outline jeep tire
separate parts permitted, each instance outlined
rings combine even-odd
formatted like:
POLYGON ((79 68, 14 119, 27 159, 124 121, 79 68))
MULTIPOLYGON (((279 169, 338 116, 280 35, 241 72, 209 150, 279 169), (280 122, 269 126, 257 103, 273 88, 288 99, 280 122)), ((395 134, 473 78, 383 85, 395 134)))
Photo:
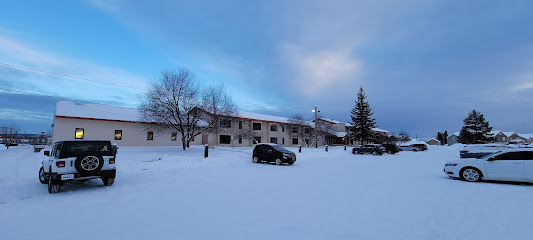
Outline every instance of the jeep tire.
POLYGON ((100 154, 90 153, 79 155, 75 161, 75 167, 76 169, 81 175, 86 176, 94 175, 95 174, 101 170, 104 164, 104 160, 100 154))
POLYGON ((113 185, 115 178, 113 177, 104 177, 106 178, 102 178, 102 180, 105 186, 109 186, 113 185))
POLYGON ((57 180, 53 180, 52 175, 52 170, 50 166, 48 181, 48 192, 51 194, 58 193, 60 191, 60 187, 61 183, 56 181, 57 180))

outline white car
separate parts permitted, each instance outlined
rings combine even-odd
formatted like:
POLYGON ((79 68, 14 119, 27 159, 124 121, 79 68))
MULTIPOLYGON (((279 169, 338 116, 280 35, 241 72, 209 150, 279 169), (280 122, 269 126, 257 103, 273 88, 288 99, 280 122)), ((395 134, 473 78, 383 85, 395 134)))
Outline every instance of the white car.
POLYGON ((484 180, 516 181, 525 182, 533 182, 533 150, 517 149, 512 150, 501 151, 483 157, 478 159, 474 158, 460 159, 446 162, 444 169, 444 171, 448 176, 472 182, 484 180))

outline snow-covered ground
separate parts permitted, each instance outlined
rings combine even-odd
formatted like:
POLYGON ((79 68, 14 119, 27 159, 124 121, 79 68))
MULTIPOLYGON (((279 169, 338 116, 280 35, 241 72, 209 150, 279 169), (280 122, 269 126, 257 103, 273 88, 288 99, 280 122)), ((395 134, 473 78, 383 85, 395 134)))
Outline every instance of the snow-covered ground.
POLYGON ((194 147, 184 152, 178 147, 121 147, 117 156, 118 176, 113 186, 105 187, 100 180, 67 183, 58 194, 49 195, 45 186, 39 183, 37 175, 43 155, 32 151, 31 147, 0 148, 0 239, 270 239, 531 239, 533 235, 533 184, 487 183, 470 183, 448 178, 442 171, 445 161, 459 158, 458 148, 435 146, 424 152, 401 152, 396 155, 353 155, 339 147, 331 147, 329 152, 319 149, 303 149, 304 153, 297 153, 297 162, 293 165, 253 164, 251 160, 251 148, 218 148, 210 151, 210 157, 204 160, 202 147, 194 147))

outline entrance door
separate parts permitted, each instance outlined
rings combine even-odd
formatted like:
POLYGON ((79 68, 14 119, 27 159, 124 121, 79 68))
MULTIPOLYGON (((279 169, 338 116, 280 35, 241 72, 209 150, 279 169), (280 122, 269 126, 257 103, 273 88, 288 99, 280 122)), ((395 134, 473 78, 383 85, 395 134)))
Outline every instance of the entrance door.
POLYGON ((204 145, 208 144, 208 135, 206 134, 202 134, 202 143, 200 144, 204 145))

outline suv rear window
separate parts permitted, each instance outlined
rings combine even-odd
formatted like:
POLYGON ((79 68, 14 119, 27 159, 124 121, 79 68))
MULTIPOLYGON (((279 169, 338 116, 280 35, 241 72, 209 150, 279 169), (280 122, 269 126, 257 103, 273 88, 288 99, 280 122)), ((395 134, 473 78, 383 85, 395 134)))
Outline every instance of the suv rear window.
POLYGON ((61 158, 76 157, 82 154, 89 153, 97 153, 103 156, 113 156, 113 150, 111 145, 109 141, 82 141, 78 142, 63 142, 62 154, 61 158))

